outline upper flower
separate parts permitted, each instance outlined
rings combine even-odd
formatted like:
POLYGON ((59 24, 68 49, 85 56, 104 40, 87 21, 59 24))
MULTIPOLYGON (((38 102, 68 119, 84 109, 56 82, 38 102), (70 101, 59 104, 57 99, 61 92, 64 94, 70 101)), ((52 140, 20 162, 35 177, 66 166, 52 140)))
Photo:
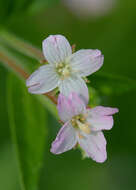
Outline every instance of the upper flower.
POLYGON ((29 92, 37 94, 41 94, 46 93, 56 88, 57 87, 59 87, 60 92, 67 96, 72 92, 74 91, 87 102, 88 100, 88 89, 82 77, 85 77, 93 73, 99 69, 102 66, 103 62, 103 56, 99 50, 90 50, 92 49, 84 50, 80 50, 72 54, 72 49, 69 43, 65 37, 61 35, 51 35, 43 41, 43 53, 45 57, 49 64, 42 66, 31 75, 27 80, 26 84, 29 88, 29 92))
POLYGON ((58 109, 61 120, 65 123, 61 129, 60 130, 55 140, 52 144, 51 152, 55 154, 59 154, 69 150, 73 148, 78 142, 80 146, 85 152, 86 152, 87 156, 91 157, 94 160, 98 162, 103 162, 105 161, 107 157, 106 148, 106 141, 104 136, 101 130, 109 130, 112 128, 113 124, 113 119, 112 115, 118 112, 118 108, 113 108, 100 106, 94 107, 96 108, 86 109, 85 103, 78 97, 76 93, 71 93, 69 97, 65 97, 64 95, 60 94, 58 100, 58 109))

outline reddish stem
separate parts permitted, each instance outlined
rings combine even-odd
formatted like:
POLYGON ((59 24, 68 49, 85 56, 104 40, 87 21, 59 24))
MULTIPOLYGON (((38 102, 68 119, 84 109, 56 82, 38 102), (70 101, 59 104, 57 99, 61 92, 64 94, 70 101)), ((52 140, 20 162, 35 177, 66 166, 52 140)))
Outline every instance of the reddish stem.
POLYGON ((72 53, 74 53, 75 52, 76 44, 73 44, 72 47, 72 53))

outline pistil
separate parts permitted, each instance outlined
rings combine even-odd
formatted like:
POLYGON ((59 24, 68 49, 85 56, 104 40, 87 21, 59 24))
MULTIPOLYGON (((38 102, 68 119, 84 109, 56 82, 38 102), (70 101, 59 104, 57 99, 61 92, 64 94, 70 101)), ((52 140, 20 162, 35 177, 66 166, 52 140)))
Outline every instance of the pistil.
POLYGON ((57 73, 60 75, 61 79, 64 79, 70 76, 70 68, 69 64, 63 63, 61 63, 57 65, 56 68, 57 73))
POLYGON ((86 119, 85 115, 81 114, 81 115, 74 116, 71 121, 72 126, 77 129, 79 129, 85 133, 88 134, 92 133, 91 132, 89 125, 86 121, 86 119))

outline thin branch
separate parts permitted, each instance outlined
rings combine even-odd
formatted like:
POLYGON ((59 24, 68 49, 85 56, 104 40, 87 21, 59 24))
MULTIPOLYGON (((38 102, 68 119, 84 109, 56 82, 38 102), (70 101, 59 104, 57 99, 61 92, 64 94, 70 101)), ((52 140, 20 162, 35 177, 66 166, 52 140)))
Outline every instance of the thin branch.
POLYGON ((27 79, 29 77, 28 73, 27 73, 20 67, 16 65, 14 61, 8 58, 4 53, 0 52, 0 60, 4 63, 6 64, 11 68, 17 73, 21 75, 19 76, 21 76, 25 79, 27 79))

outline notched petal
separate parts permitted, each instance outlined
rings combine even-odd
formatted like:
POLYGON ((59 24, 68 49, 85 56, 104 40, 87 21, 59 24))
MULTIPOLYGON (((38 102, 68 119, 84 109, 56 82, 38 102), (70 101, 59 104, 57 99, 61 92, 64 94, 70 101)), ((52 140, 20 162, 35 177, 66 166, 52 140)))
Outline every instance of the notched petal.
POLYGON ((101 163, 105 161, 107 158, 106 145, 106 141, 104 136, 102 132, 100 131, 98 132, 93 132, 89 135, 86 135, 86 138, 79 138, 78 140, 81 147, 85 151, 87 155, 97 162, 101 163))
POLYGON ((119 112, 118 108, 114 108, 101 106, 96 106, 96 107, 89 110, 89 111, 92 115, 105 116, 109 116, 119 112))
POLYGON ((114 120, 113 122, 113 117, 111 116, 103 116, 97 117, 93 116, 95 117, 88 117, 88 118, 87 120, 90 125, 91 130, 94 131, 106 130, 110 130, 113 126, 114 120))
POLYGON ((41 94, 46 93, 52 90, 58 86, 58 81, 59 79, 57 75, 53 69, 54 68, 49 65, 46 65, 42 66, 37 70, 28 78, 26 82, 26 86, 27 86, 30 93, 37 94, 41 94))
POLYGON ((72 50, 70 45, 68 41, 64 36, 60 35, 51 35, 45 39, 42 44, 43 49, 43 53, 45 57, 51 65, 52 64, 56 64, 62 62, 68 57, 72 54, 72 50))
POLYGON ((95 72, 100 69, 100 68, 103 64, 104 58, 104 56, 102 55, 100 50, 93 50, 89 49, 91 50, 80 50, 75 53, 71 56, 70 63, 72 67, 73 71, 74 71, 80 75, 80 76, 84 77, 89 75, 95 72))

